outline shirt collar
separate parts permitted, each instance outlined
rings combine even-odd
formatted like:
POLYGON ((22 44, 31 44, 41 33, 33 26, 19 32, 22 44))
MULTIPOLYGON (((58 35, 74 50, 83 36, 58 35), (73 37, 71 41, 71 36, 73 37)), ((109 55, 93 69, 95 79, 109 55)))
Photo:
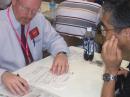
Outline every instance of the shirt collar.
POLYGON ((9 11, 10 17, 14 27, 17 29, 19 28, 21 24, 20 23, 16 18, 14 14, 14 12, 12 7, 13 6, 9 7, 9 11))
MULTIPOLYGON (((9 8, 9 12, 11 19, 12 22, 14 27, 16 28, 14 29, 18 29, 21 28, 21 24, 16 18, 14 14, 14 12, 12 6, 12 4, 9 8)), ((27 25, 28 25, 30 24, 26 24, 25 27, 26 29, 27 25)))

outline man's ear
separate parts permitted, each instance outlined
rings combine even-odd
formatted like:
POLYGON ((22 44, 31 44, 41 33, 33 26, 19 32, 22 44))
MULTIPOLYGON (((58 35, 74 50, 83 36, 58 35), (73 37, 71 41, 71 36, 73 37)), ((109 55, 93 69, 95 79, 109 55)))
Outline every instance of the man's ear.
POLYGON ((130 28, 128 28, 124 29, 124 32, 123 32, 125 36, 126 39, 129 40, 130 40, 130 28))
POLYGON ((112 39, 110 38, 115 34, 113 32, 109 31, 106 33, 106 40, 112 39))

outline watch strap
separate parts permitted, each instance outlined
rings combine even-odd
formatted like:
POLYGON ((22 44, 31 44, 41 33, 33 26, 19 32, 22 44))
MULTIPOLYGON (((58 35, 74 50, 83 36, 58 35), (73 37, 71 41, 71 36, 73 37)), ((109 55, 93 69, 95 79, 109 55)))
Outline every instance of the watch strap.
POLYGON ((103 79, 104 81, 108 81, 115 80, 116 82, 117 78, 117 75, 113 75, 108 73, 104 73, 106 74, 103 74, 103 79))

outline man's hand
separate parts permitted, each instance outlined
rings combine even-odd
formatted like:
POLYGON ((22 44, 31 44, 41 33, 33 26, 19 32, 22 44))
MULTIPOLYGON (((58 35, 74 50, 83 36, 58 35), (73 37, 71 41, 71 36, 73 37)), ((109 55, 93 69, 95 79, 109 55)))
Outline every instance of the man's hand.
POLYGON ((119 70, 122 59, 122 56, 121 51, 118 47, 118 40, 114 37, 116 36, 112 36, 112 38, 111 39, 106 41, 103 46, 102 51, 102 57, 104 62, 106 66, 106 69, 111 71, 116 72, 119 70))
POLYGON ((129 71, 121 67, 120 68, 117 74, 118 75, 125 75, 123 76, 127 77, 129 71))
POLYGON ((68 72, 69 67, 67 55, 63 53, 58 53, 60 54, 57 54, 54 60, 53 64, 51 68, 52 73, 55 74, 59 75, 64 73, 68 72))
POLYGON ((29 91, 29 86, 27 82, 28 81, 26 81, 22 78, 21 77, 16 75, 9 72, 4 72, 2 76, 2 81, 6 88, 15 95, 21 95, 22 96, 28 93, 29 91))

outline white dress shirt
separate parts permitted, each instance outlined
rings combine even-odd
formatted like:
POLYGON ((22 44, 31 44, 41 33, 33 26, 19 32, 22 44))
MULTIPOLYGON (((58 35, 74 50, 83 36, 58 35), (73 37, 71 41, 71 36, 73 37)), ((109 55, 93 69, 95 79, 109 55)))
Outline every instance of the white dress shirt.
MULTIPOLYGON (((0 48, 0 78, 4 71, 14 71, 21 68, 25 66, 25 59, 21 48, 21 44, 20 44, 12 27, 9 21, 9 19, 7 15, 7 8, 6 10, 0 11, 0 48)), ((35 62, 36 61, 42 59, 43 54, 42 51, 46 49, 54 56, 58 53, 58 52, 63 51, 68 53, 68 48, 65 42, 61 36, 53 29, 51 25, 44 17, 41 13, 37 13, 35 17, 34 17, 30 23, 30 32, 33 28, 37 27, 39 31, 39 35, 33 39, 31 40, 30 36, 27 37, 27 41, 33 58, 35 62), (35 45, 34 43, 35 41, 35 45)), ((13 25, 17 31, 20 36, 21 34, 21 25, 16 19, 13 12, 12 7, 10 7, 9 10, 10 10, 9 12, 11 19, 13 23, 13 25)), ((25 33, 27 29, 27 26, 25 26, 25 33)))

